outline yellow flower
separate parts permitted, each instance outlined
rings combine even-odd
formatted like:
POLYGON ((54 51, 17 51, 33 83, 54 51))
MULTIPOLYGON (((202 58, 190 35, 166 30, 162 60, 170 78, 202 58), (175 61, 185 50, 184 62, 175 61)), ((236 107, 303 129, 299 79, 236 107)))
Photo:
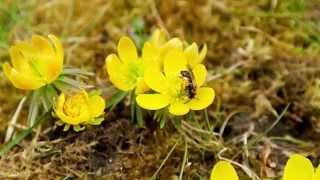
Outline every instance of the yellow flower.
POLYGON ((168 50, 177 49, 181 49, 182 51, 183 45, 182 41, 178 38, 176 38, 168 39, 168 37, 166 33, 163 29, 156 29, 153 33, 148 41, 144 43, 144 45, 142 51, 142 57, 145 62, 150 64, 147 66, 157 66, 161 68, 163 63, 163 59, 168 50))
POLYGON ((62 45, 59 39, 53 35, 49 35, 48 39, 38 35, 33 35, 31 42, 27 42, 23 41, 18 43, 10 48, 10 54, 12 66, 8 63, 3 64, 3 70, 5 74, 8 78, 13 84, 17 88, 27 90, 32 90, 37 89, 56 80, 62 71, 63 67, 63 60, 64 54, 62 45))
POLYGON ((169 112, 174 115, 186 115, 190 110, 200 110, 206 108, 213 102, 215 94, 213 89, 208 87, 202 87, 206 79, 207 71, 204 65, 199 64, 192 69, 188 69, 186 56, 182 50, 178 49, 171 49, 165 56, 163 64, 163 73, 155 66, 148 68, 145 73, 144 80, 149 87, 157 93, 145 94, 139 94, 136 99, 137 103, 143 108, 150 110, 157 110, 169 106, 169 112), (190 75, 189 77, 182 75, 184 74, 190 75))
POLYGON ((142 59, 138 57, 137 49, 135 45, 132 40, 128 37, 122 37, 119 42, 117 48, 119 57, 115 54, 109 55, 106 59, 106 69, 108 73, 110 81, 119 89, 123 91, 130 91, 136 89, 137 93, 146 91, 148 88, 145 83, 143 79, 144 74, 144 70, 146 65, 142 59))
POLYGON ((303 156, 298 154, 294 154, 288 160, 284 170, 283 180, 320 180, 320 165, 315 171, 315 169, 309 159, 308 159, 303 156))
POLYGON ((188 46, 185 50, 185 53, 187 57, 188 65, 192 68, 201 63, 204 59, 207 53, 207 47, 205 44, 199 53, 199 48, 197 44, 196 43, 192 43, 192 44, 188 46))
POLYGON ((238 176, 235 170, 231 164, 229 162, 225 161, 219 161, 214 167, 211 173, 210 180, 238 180, 238 176))
POLYGON ((54 115, 60 119, 57 123, 59 125, 65 124, 64 131, 68 130, 72 124, 74 131, 79 131, 85 128, 80 126, 88 124, 93 125, 98 125, 102 122, 103 118, 98 118, 104 114, 105 105, 105 101, 101 96, 93 94, 89 96, 86 91, 82 90, 81 91, 66 97, 65 94, 61 93, 57 100, 56 105, 54 109, 54 115))

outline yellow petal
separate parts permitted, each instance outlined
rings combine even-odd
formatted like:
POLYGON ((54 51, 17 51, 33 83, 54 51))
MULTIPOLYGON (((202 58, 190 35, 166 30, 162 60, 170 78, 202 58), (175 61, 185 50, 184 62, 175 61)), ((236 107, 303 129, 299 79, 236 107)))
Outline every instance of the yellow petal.
POLYGON ((206 67, 202 64, 199 64, 197 65, 192 69, 195 80, 197 86, 199 87, 203 85, 206 79, 207 73, 206 67))
POLYGON ((144 75, 144 79, 147 85, 153 90, 157 92, 163 92, 163 90, 167 88, 167 82, 165 76, 160 72, 159 68, 158 68, 154 66, 147 69, 146 70, 144 75))
POLYGON ((37 49, 29 43, 24 41, 20 42, 19 42, 14 46, 17 47, 20 51, 22 55, 23 55, 25 59, 31 59, 35 58, 35 55, 37 58, 38 53, 37 49))
POLYGON ((312 180, 314 172, 314 169, 312 163, 308 159, 303 156, 297 154, 293 154, 287 162, 286 167, 285 165, 283 180, 312 180))
POLYGON ((147 61, 151 61, 157 58, 160 54, 159 50, 153 45, 149 42, 146 42, 146 44, 145 42, 142 50, 142 54, 143 60, 147 61))
POLYGON ((166 43, 165 43, 163 47, 162 47, 164 51, 170 50, 171 49, 175 49, 182 50, 183 46, 183 45, 182 41, 178 38, 174 38, 170 40, 166 43))
POLYGON ((65 94, 63 93, 61 93, 58 98, 57 100, 56 109, 55 110, 59 111, 63 111, 63 107, 65 102, 65 94))
POLYGON ((123 65, 115 54, 110 54, 106 59, 106 67, 109 77, 110 81, 119 89, 124 91, 128 91, 132 89, 133 88, 129 85, 131 84, 126 83, 125 79, 124 74, 122 71, 123 65))
POLYGON ((30 90, 38 89, 39 88, 46 84, 45 83, 41 81, 38 77, 30 76, 26 74, 20 73, 14 69, 7 63, 6 62, 3 66, 3 69, 4 73, 7 77, 12 83, 15 87, 19 89, 30 90))
POLYGON ((104 100, 101 96, 95 95, 94 96, 90 96, 88 100, 88 105, 90 113, 92 118, 95 118, 101 116, 103 114, 104 114, 105 105, 105 101, 104 100))
POLYGON ((215 95, 214 89, 206 87, 202 87, 197 89, 196 96, 192 99, 190 100, 188 104, 192 110, 200 110, 206 108, 213 102, 215 95))
POLYGON ((150 37, 149 42, 157 46, 159 46, 165 43, 167 36, 166 32, 164 31, 166 30, 160 29, 156 29, 152 34, 151 39, 150 37))
POLYGON ((49 44, 45 45, 41 45, 45 43, 44 40, 47 40, 43 38, 42 40, 35 38, 39 40, 36 41, 43 41, 41 42, 42 43, 38 42, 37 46, 51 46, 47 49, 44 47, 42 47, 42 50, 45 51, 40 53, 46 54, 43 52, 48 51, 52 51, 53 56, 49 56, 49 54, 47 54, 44 58, 45 75, 48 81, 48 83, 50 83, 58 78, 58 77, 61 73, 63 69, 63 62, 64 54, 62 45, 59 39, 53 35, 50 35, 48 36, 51 41, 52 41, 52 45, 48 40, 46 42, 49 44))
POLYGON ((141 107, 145 109, 152 110, 156 110, 161 109, 165 107, 169 104, 169 99, 167 96, 160 94, 139 94, 136 99, 138 105, 141 107))
POLYGON ((141 94, 149 90, 150 89, 148 85, 145 83, 144 79, 140 78, 140 80, 139 78, 136 85, 136 89, 135 93, 137 94, 141 94))
POLYGON ((45 38, 41 36, 37 35, 33 35, 32 38, 32 43, 33 47, 34 47, 39 51, 37 52, 43 54, 43 56, 53 56, 54 52, 54 50, 52 46, 49 41, 45 38))
POLYGON ((319 164, 318 168, 317 168, 313 178, 313 180, 320 180, 320 166, 319 164))
POLYGON ((219 161, 214 167, 211 173, 210 180, 238 180, 238 176, 235 170, 232 165, 228 162, 224 161, 219 161))
POLYGON ((28 62, 23 56, 19 49, 15 46, 12 46, 9 51, 12 64, 14 68, 18 71, 25 72, 29 74, 32 74, 30 66, 28 63, 28 62))
POLYGON ((198 63, 197 61, 198 57, 198 47, 196 43, 193 43, 185 49, 185 53, 188 61, 188 64, 192 67, 198 63))
POLYGON ((199 62, 197 63, 201 63, 204 59, 207 53, 207 46, 208 45, 204 44, 203 48, 202 48, 200 53, 199 56, 199 62))
POLYGON ((169 112, 174 115, 179 116, 187 114, 190 110, 189 106, 186 104, 180 102, 176 102, 176 103, 171 104, 169 108, 169 112))
POLYGON ((168 76, 178 76, 182 70, 186 70, 187 66, 187 61, 185 56, 182 50, 175 49, 171 49, 166 55, 164 61, 164 71, 167 77, 168 76))
POLYGON ((132 40, 128 37, 124 36, 126 37, 122 37, 119 42, 117 47, 119 56, 122 62, 128 62, 133 61, 138 59, 137 50, 135 45, 132 40))
POLYGON ((207 53, 207 47, 205 44, 204 46, 201 50, 200 54, 199 52, 199 48, 197 44, 195 43, 193 43, 193 44, 189 46, 185 49, 185 53, 187 57, 189 66, 192 68, 198 64, 200 64, 204 59, 207 53))
POLYGON ((56 63, 61 65, 61 66, 63 65, 64 53, 62 44, 60 40, 55 36, 51 34, 47 36, 49 37, 49 38, 52 42, 55 49, 55 50, 57 57, 56 61, 58 62, 56 63))

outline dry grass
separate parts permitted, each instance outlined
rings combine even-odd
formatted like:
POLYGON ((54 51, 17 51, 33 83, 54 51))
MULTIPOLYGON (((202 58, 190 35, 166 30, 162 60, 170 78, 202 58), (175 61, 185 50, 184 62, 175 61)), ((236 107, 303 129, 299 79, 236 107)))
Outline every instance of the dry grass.
MULTIPOLYGON (((319 1, 287 0, 282 1, 272 0, 243 1, 225 0, 164 0, 160 1, 146 0, 95 0, 91 1, 61 0, 46 1, 42 0, 19 2, 21 13, 30 15, 30 20, 25 23, 15 23, 8 35, 9 42, 27 38, 33 33, 42 34, 54 33, 62 38, 65 48, 67 64, 96 72, 97 76, 91 81, 98 87, 102 87, 107 90, 109 86, 103 67, 105 55, 115 51, 116 44, 120 36, 133 33, 132 22, 139 16, 145 23, 145 33, 149 34, 154 28, 163 27, 173 36, 178 36, 188 41, 195 41, 199 43, 207 43, 209 50, 206 61, 210 72, 209 85, 215 88, 217 97, 213 106, 208 109, 209 124, 203 119, 202 112, 197 113, 195 118, 178 125, 174 121, 161 131, 149 116, 147 126, 142 129, 135 127, 129 123, 127 112, 122 106, 114 111, 123 113, 112 114, 110 119, 103 126, 78 134, 74 133, 62 134, 60 129, 53 130, 48 133, 38 131, 38 137, 24 141, 20 148, 16 148, 9 154, 0 160, 0 174, 3 178, 38 179, 61 177, 76 177, 86 179, 146 179, 154 174, 171 148, 177 141, 177 146, 160 171, 158 179, 175 179, 179 176, 187 144, 187 162, 183 171, 183 179, 207 179, 211 168, 218 158, 225 158, 232 161, 243 179, 253 179, 255 174, 261 178, 279 179, 281 171, 289 153, 299 152, 309 156, 315 164, 319 163, 320 154, 319 133, 320 129, 319 102, 319 86, 316 81, 319 77, 320 63, 319 55, 320 49, 319 22, 320 10, 319 1), (285 114, 270 132, 264 133, 279 116, 288 104, 291 104, 285 114), (209 132, 213 129, 215 133, 209 132)), ((1 138, 4 133, 8 122, 19 100, 25 92, 14 90, 1 72, 0 85, 0 105, 1 138)), ((7 58, 6 49, 0 49, 1 64, 7 58)), ((24 112, 19 123, 23 125, 24 112)), ((5 1, 10 4, 14 1, 5 1)))

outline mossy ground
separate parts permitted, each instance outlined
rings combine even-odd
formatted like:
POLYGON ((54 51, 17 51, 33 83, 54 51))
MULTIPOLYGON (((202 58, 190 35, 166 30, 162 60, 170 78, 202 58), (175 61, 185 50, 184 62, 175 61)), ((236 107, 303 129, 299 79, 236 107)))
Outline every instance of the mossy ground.
MULTIPOLYGON (((208 84, 216 90, 216 98, 214 103, 207 111, 209 119, 205 120, 202 112, 196 112, 193 118, 181 122, 173 118, 162 130, 150 115, 145 117, 146 123, 145 128, 139 128, 131 123, 128 103, 124 102, 110 113, 102 126, 89 129, 80 133, 71 132, 65 133, 59 128, 51 126, 52 122, 48 121, 49 126, 42 126, 7 155, 0 159, 0 179, 75 179, 148 179, 158 172, 157 179, 177 179, 183 171, 183 179, 208 179, 213 164, 219 159, 223 158, 233 161, 241 179, 280 179, 284 165, 290 152, 298 152, 308 156, 315 165, 319 164, 320 154, 320 87, 317 82, 320 74, 320 20, 320 1, 288 0, 240 0, 181 0, 177 1, 167 0, 90 0, 56 0, 52 1, 38 0, 23 1, 17 0, 5 0, 0 2, 0 64, 8 60, 8 47, 16 41, 29 38, 33 34, 55 34, 62 38, 65 49, 65 63, 97 73, 89 82, 102 89, 106 98, 110 97, 114 91, 109 82, 104 67, 104 59, 109 54, 115 52, 117 42, 122 35, 133 35, 139 23, 144 22, 144 28, 138 35, 144 38, 157 27, 165 28, 172 37, 177 36, 189 42, 207 43, 209 51, 205 62, 209 71, 208 84)), ((1 71, 0 86, 0 136, 3 143, 7 127, 19 101, 27 93, 13 88, 1 71)), ((17 131, 24 127, 27 107, 20 114, 19 122, 14 125, 17 131)))

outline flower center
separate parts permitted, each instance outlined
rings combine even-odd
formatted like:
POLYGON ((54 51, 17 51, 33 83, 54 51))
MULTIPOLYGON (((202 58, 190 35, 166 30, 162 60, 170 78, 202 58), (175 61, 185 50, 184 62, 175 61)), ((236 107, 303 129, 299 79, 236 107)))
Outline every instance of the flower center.
POLYGON ((66 99, 65 103, 63 108, 64 112, 67 116, 76 117, 80 115, 82 111, 86 108, 86 101, 85 96, 81 93, 80 93, 73 95, 66 99))
POLYGON ((132 62, 126 65, 126 70, 123 72, 125 72, 129 82, 127 83, 134 85, 138 82, 139 79, 143 78, 144 72, 144 68, 142 62, 143 61, 137 60, 139 61, 132 62))

